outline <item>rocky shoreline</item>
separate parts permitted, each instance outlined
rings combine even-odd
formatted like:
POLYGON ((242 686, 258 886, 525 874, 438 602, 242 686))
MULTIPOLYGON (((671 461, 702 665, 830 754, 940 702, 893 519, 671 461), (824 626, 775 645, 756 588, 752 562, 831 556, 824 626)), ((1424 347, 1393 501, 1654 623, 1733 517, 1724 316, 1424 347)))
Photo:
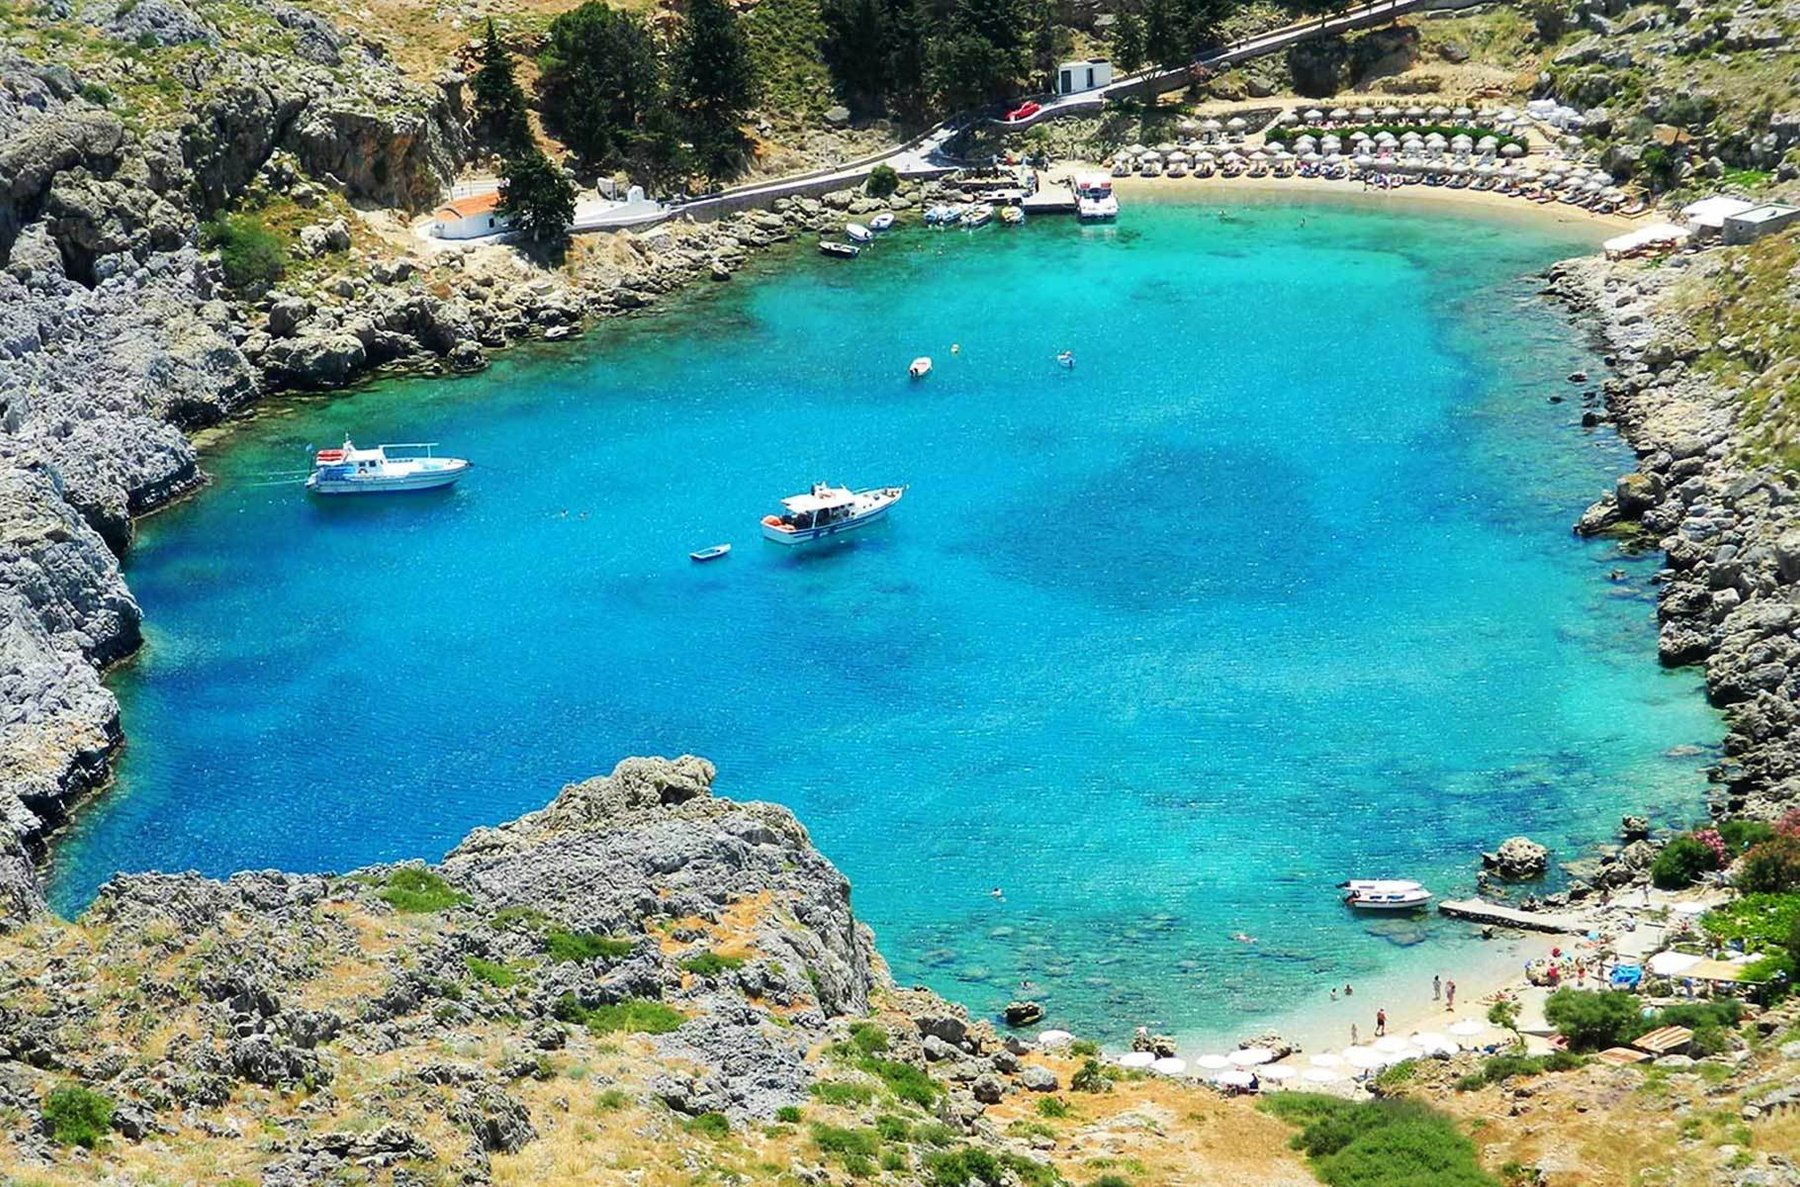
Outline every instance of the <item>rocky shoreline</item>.
POLYGON ((1609 534, 1663 552, 1667 565, 1658 575, 1659 656, 1666 666, 1704 664, 1708 698, 1725 713, 1724 759, 1712 770, 1714 815, 1774 819, 1793 807, 1800 790, 1800 608, 1794 604, 1794 583, 1800 579, 1800 510, 1790 476, 1749 459, 1739 436, 1739 397, 1693 367, 1702 349, 1689 324, 1671 306, 1678 285, 1706 283, 1735 266, 1729 255, 1717 251, 1675 258, 1663 267, 1593 258, 1566 261, 1551 269, 1546 293, 1563 303, 1604 353, 1612 374, 1600 386, 1606 414, 1641 460, 1582 515, 1574 530, 1583 535, 1609 534))

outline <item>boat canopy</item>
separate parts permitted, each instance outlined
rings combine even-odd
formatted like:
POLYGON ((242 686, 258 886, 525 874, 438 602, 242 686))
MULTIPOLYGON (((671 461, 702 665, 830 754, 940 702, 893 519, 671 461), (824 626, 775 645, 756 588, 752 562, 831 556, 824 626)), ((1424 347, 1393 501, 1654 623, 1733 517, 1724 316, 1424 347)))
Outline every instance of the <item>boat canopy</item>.
POLYGON ((794 514, 803 514, 821 511, 848 505, 854 501, 855 494, 847 488, 834 488, 819 483, 807 494, 788 497, 781 501, 784 508, 794 514))

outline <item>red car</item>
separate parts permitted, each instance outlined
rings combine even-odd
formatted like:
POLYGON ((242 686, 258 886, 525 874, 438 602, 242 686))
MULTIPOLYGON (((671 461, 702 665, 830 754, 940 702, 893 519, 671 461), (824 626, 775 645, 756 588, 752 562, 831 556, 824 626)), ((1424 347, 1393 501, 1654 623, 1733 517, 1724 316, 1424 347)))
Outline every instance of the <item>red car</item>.
POLYGON ((1041 105, 1037 102, 1028 100, 1006 114, 1006 120, 1011 123, 1028 118, 1038 113, 1041 109, 1041 105))

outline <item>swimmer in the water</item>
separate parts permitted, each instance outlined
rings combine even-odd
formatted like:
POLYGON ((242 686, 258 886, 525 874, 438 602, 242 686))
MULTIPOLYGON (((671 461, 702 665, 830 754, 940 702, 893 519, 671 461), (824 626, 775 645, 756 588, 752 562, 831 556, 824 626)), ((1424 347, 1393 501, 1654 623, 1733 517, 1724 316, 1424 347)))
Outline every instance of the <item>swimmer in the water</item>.
POLYGON ((1003 890, 997 886, 990 891, 990 896, 996 899, 1003 898, 1003 890))

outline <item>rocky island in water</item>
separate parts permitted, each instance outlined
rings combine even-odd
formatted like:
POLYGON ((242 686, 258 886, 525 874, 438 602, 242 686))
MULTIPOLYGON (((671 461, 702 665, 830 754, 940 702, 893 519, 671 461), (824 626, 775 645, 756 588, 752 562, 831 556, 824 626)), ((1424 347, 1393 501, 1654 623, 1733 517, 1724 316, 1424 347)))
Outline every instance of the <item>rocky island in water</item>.
POLYGON ((403 0, 20 0, 0 20, 0 1178, 21 1184, 892 1184, 1132 1187, 1166 1184, 1800 1184, 1800 797, 1800 455, 1791 403, 1800 397, 1798 13, 1774 4, 1403 4, 1374 15, 1276 4, 687 0, 641 14, 597 2, 426 6, 403 0), (1594 240, 1673 219, 1675 238, 1557 265, 1545 281, 1611 372, 1570 376, 1585 399, 1569 431, 1616 429, 1640 458, 1575 529, 1662 559, 1644 657, 1702 669, 1726 736, 1708 777, 1711 820, 1633 820, 1584 855, 1509 842, 1480 878, 1527 967, 1516 983, 1420 988, 1379 1048, 1371 1009, 1343 1056, 1249 1033, 1210 1071, 1165 1035, 1047 1031, 1029 986, 992 1018, 891 978, 841 876, 785 807, 715 797, 709 761, 635 757, 436 857, 345 872, 121 873, 73 920, 49 912, 42 879, 61 828, 107 784, 131 728, 105 678, 145 644, 144 617, 121 572, 138 520, 207 484, 196 436, 222 436, 271 396, 334 391, 381 372, 473 373, 519 342, 562 340, 884 212, 901 220, 1035 178, 1033 165, 1125 174, 1124 204, 1170 196, 1221 210, 1288 182, 1297 201, 1385 201, 1350 174, 1453 206, 1593 220, 1594 240), (1356 130, 1393 165, 1334 162, 1296 137, 1356 130), (433 232, 471 212, 507 223, 461 244, 433 232), (1239 150, 1244 199, 1198 164, 1239 150), (1398 158, 1442 141, 1438 181, 1398 158), (1067 78, 1106 58, 1087 100, 1067 78))

